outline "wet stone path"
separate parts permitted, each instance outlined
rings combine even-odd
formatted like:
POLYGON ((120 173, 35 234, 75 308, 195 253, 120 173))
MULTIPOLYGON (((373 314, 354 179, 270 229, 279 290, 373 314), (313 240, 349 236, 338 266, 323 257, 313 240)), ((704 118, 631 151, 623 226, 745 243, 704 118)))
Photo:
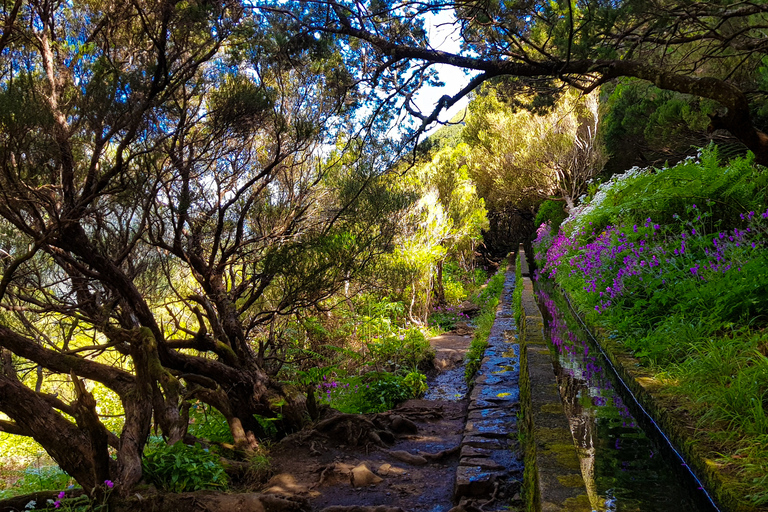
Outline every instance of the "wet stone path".
POLYGON ((488 341, 488 345, 469 398, 468 416, 461 443, 461 449, 454 490, 456 502, 466 498, 486 501, 485 510, 504 510, 520 491, 523 475, 523 463, 517 440, 517 415, 520 410, 519 378, 520 374, 520 351, 512 306, 512 295, 515 284, 514 270, 508 270, 501 300, 488 341))

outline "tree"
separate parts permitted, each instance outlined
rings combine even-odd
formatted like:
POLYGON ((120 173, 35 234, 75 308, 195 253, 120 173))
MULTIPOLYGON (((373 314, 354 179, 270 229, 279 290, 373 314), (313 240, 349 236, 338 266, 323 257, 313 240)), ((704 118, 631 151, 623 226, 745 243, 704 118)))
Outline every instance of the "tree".
POLYGON ((572 209, 579 196, 586 192, 587 182, 601 171, 606 159, 597 135, 599 122, 597 94, 582 96, 573 92, 567 93, 545 112, 538 114, 522 108, 514 109, 497 99, 497 90, 489 87, 470 104, 463 137, 471 146, 471 173, 481 187, 482 194, 495 209, 511 205, 517 209, 534 206, 546 198, 563 201, 572 209))
POLYGON ((186 438, 190 400, 202 400, 225 415, 240 453, 253 451, 260 428, 255 415, 281 417, 284 432, 299 427, 305 420, 304 397, 285 388, 268 370, 283 349, 272 326, 301 308, 317 307, 389 247, 403 199, 378 182, 377 149, 346 144, 343 156, 321 157, 328 144, 340 139, 335 130, 352 111, 350 79, 327 40, 314 38, 286 43, 259 17, 246 17, 240 3, 136 2, 16 3, 4 14, 0 87, 0 181, 0 319, 0 411, 8 417, 0 422, 3 431, 32 437, 88 491, 109 479, 125 494, 141 478, 141 455, 153 420, 169 443, 186 438), (104 426, 90 383, 99 383, 118 395, 126 416, 121 432, 111 432, 104 426), (55 376, 66 381, 55 396, 44 382, 55 376), (37 382, 27 369, 37 368, 37 382))
POLYGON ((461 99, 489 79, 506 76, 522 90, 557 94, 560 82, 586 93, 617 77, 632 77, 648 81, 661 88, 717 101, 722 109, 711 116, 710 128, 727 130, 755 153, 759 163, 768 164, 768 135, 761 129, 763 121, 754 115, 768 91, 758 72, 766 53, 764 29, 768 20, 768 6, 760 3, 707 2, 681 3, 662 0, 632 0, 610 3, 589 1, 575 2, 501 2, 476 0, 461 2, 364 2, 316 1, 270 4, 262 7, 294 21, 296 31, 336 34, 355 49, 356 62, 349 62, 360 76, 365 76, 371 87, 378 86, 390 95, 401 94, 401 106, 421 121, 421 129, 435 122, 440 111, 461 99), (478 72, 458 95, 442 97, 432 112, 420 113, 411 101, 415 88, 434 79, 434 64, 447 64, 478 72), (454 11, 464 49, 455 54, 433 48, 424 29, 424 16, 442 11, 454 11))
POLYGON ((475 185, 469 175, 467 163, 469 147, 464 143, 454 147, 447 146, 435 152, 430 158, 410 167, 400 185, 416 199, 401 223, 402 228, 396 237, 395 249, 388 260, 390 270, 394 276, 387 276, 387 284, 393 288, 409 292, 409 315, 413 321, 419 323, 425 321, 435 300, 440 304, 445 304, 445 296, 442 283, 444 263, 450 256, 467 269, 474 265, 475 247, 482 238, 481 232, 488 227, 484 200, 478 196, 475 185), (401 285, 392 287, 395 275, 400 277, 401 285))
POLYGON ((434 155, 431 162, 417 170, 418 181, 426 187, 427 192, 421 201, 430 213, 431 222, 428 222, 436 242, 443 249, 436 261, 435 289, 438 304, 445 305, 445 295, 443 287, 443 270, 445 261, 448 256, 453 256, 467 268, 473 263, 475 246, 480 239, 482 230, 488 228, 484 199, 478 196, 474 182, 470 178, 467 162, 469 150, 468 146, 462 143, 454 147, 445 147, 434 155))

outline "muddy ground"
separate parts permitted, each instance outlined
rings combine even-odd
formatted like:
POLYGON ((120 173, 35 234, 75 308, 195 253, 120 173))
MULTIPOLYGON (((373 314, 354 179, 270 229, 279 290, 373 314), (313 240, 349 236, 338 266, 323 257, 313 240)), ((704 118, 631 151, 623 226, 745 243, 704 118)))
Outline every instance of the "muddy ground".
POLYGON ((430 340, 436 354, 434 372, 429 379, 430 390, 424 399, 407 401, 390 412, 368 417, 376 424, 389 426, 395 438, 383 439, 383 446, 366 438, 355 446, 349 446, 347 432, 352 426, 344 426, 347 430, 336 428, 327 433, 303 432, 288 438, 273 447, 270 454, 274 475, 260 492, 306 499, 314 511, 336 506, 383 506, 398 507, 406 511, 444 512, 453 508, 453 489, 459 457, 458 449, 466 421, 467 406, 463 361, 471 339, 472 329, 463 324, 455 330, 430 340))

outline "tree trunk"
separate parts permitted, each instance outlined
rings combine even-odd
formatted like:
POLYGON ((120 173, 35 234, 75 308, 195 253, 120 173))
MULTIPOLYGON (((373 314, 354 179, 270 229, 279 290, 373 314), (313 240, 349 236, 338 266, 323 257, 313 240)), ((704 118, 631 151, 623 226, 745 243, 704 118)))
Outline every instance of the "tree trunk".
POLYGON ((439 306, 443 306, 446 304, 444 287, 443 282, 443 274, 444 260, 439 260, 437 263, 437 273, 435 287, 436 301, 439 306))
POLYGON ((87 433, 57 412, 42 398, 19 381, 4 375, 0 375, 0 409, 6 414, 22 429, 35 439, 57 463, 65 471, 73 477, 89 492, 103 482, 102 465, 96 461, 107 454, 106 449, 104 454, 96 453, 87 433))

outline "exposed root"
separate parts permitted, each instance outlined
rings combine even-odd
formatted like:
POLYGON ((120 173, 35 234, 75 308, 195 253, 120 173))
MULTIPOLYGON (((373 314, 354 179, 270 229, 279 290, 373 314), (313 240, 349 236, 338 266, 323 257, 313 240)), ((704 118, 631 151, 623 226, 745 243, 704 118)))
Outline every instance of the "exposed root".
POLYGON ((431 421, 443 418, 443 407, 441 406, 436 407, 434 406, 425 407, 419 406, 410 406, 394 409, 391 414, 399 415, 414 420, 425 421, 423 420, 431 421))
POLYGON ((427 461, 434 462, 446 457, 453 455, 459 452, 461 446, 456 446, 456 447, 440 451, 436 453, 422 452, 420 450, 419 454, 427 460, 427 461))
POLYGON ((496 502, 497 495, 499 490, 499 482, 497 481, 498 482, 494 482, 494 489, 490 499, 483 503, 479 505, 479 507, 480 511, 484 511, 484 507, 488 506, 496 502))
POLYGON ((426 458, 420 455, 413 455, 406 451, 400 450, 394 451, 388 451, 387 453, 394 458, 408 464, 419 466, 428 464, 428 462, 426 458))
POLYGON ((321 421, 315 426, 315 430, 324 434, 330 438, 348 446, 365 446, 371 444, 382 447, 385 446, 375 424, 365 416, 341 413, 321 421))
POLYGON ((330 466, 326 465, 322 469, 318 482, 311 486, 310 489, 315 489, 322 486, 325 482, 327 480, 328 474, 334 470, 334 466, 330 466))

